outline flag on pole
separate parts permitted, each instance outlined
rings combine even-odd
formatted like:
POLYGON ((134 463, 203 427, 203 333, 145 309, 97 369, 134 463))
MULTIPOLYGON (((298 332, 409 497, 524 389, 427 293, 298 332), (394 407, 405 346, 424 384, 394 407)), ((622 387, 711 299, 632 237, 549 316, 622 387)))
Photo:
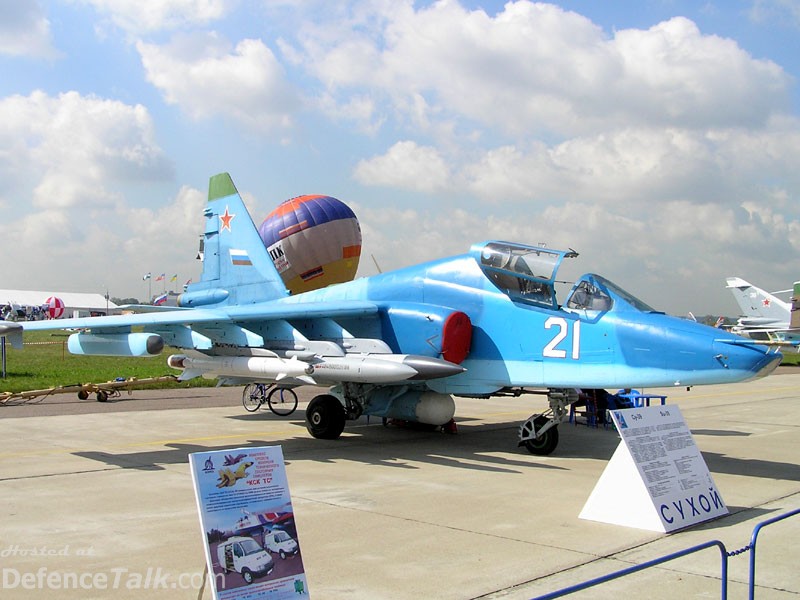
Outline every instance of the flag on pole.
POLYGON ((143 280, 147 280, 151 278, 151 273, 149 272, 143 276, 143 280))
POLYGON ((171 282, 176 282, 178 278, 176 273, 175 275, 173 275, 170 281, 171 282))
POLYGON ((153 301, 153 305, 161 305, 165 303, 167 300, 168 296, 166 293, 156 297, 153 301))
POLYGON ((161 281, 165 279, 165 274, 163 273, 157 277, 156 280, 157 281, 161 281))

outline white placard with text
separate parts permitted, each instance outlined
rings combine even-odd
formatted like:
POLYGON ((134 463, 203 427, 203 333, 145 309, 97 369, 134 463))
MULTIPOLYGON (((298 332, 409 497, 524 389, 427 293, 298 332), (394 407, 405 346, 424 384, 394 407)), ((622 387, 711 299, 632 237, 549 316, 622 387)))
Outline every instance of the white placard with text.
POLYGON ((609 411, 622 440, 581 512, 580 518, 660 532, 670 532, 727 514, 728 510, 717 489, 708 468, 678 407, 674 404, 609 411))

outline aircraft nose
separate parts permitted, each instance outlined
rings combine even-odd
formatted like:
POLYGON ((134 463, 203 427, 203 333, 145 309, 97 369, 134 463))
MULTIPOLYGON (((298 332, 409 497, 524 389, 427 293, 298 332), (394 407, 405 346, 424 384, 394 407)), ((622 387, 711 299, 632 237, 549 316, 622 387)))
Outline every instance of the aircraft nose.
POLYGON ((722 340, 716 340, 713 346, 716 360, 725 368, 735 372, 740 372, 750 376, 746 379, 754 379, 764 377, 774 371, 781 362, 782 354, 767 347, 741 338, 734 338, 722 340))

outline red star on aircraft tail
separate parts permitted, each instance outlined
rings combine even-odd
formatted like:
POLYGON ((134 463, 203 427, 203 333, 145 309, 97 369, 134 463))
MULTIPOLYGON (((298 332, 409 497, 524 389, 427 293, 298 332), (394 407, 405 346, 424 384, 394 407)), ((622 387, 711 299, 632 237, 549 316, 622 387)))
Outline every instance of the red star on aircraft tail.
POLYGON ((765 307, 769 307, 770 305, 770 300, 767 298, 765 298, 762 302, 763 306, 765 307))
POLYGON ((231 231, 231 223, 232 219, 237 215, 233 214, 229 214, 228 206, 227 205, 224 214, 219 216, 221 223, 221 230, 226 230, 231 231))

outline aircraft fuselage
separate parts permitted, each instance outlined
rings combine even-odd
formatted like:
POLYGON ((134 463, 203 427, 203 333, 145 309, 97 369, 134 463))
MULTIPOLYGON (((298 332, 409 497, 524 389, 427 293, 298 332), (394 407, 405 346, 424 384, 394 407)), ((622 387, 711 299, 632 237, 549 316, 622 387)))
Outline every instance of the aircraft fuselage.
MULTIPOLYGON (((483 395, 508 387, 587 388, 686 386, 732 382, 765 375, 777 365, 781 356, 724 331, 661 313, 640 311, 610 289, 606 289, 614 304, 610 310, 601 311, 558 305, 546 307, 514 301, 488 280, 472 255, 466 255, 355 281, 280 300, 286 303, 353 300, 367 300, 378 304, 382 318, 368 324, 355 322, 347 324, 354 335, 373 336, 386 340, 394 352, 440 356, 442 340, 430 338, 437 332, 424 329, 428 312, 441 312, 443 306, 467 314, 473 327, 470 352, 462 364, 466 372, 446 378, 427 382, 428 387, 438 392, 460 395, 483 395), (389 313, 403 305, 406 318, 392 318, 389 313)), ((587 274, 582 279, 600 287, 604 279, 587 274)))

